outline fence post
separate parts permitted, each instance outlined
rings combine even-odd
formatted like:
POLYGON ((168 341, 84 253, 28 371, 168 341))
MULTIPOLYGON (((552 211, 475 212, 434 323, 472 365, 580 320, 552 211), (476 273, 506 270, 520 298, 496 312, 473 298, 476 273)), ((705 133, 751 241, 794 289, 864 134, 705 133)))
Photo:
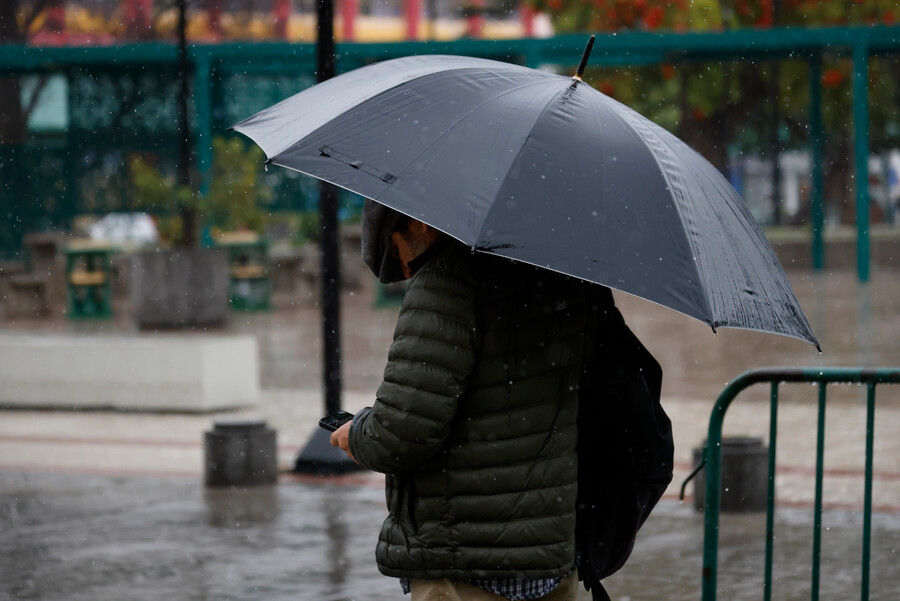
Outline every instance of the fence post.
POLYGON ((824 132, 822 116, 822 55, 819 50, 809 62, 810 112, 811 157, 812 163, 810 196, 812 228, 812 266, 815 271, 822 271, 825 265, 824 229, 825 225, 823 160, 823 150, 824 132))
POLYGON ((856 190, 857 244, 857 261, 858 279, 862 282, 869 281, 870 255, 869 222, 868 160, 869 150, 868 72, 868 46, 863 38, 853 46, 853 101, 856 190))
POLYGON ((869 596, 869 578, 871 543, 871 527, 874 432, 875 388, 878 383, 900 384, 900 368, 832 368, 808 367, 804 368, 765 368, 745 372, 724 388, 711 412, 704 461, 707 470, 702 583, 702 601, 715 601, 717 596, 717 573, 720 495, 722 426, 726 410, 739 392, 755 383, 767 382, 771 384, 770 440, 769 487, 769 501, 767 511, 764 601, 771 598, 772 539, 774 528, 774 488, 778 382, 818 383, 818 410, 813 548, 813 565, 811 599, 818 599, 823 495, 825 410, 827 383, 858 383, 867 385, 866 457, 863 525, 862 584, 861 598, 865 601, 869 596))

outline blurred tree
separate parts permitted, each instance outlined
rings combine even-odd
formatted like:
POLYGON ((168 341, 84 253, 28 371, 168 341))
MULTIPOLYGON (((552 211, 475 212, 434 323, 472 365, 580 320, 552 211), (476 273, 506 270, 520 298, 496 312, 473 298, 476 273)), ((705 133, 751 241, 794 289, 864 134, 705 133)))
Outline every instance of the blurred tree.
POLYGON ((247 147, 241 139, 218 137, 213 139, 213 160, 209 193, 202 198, 196 191, 180 184, 175 173, 162 173, 155 164, 154 157, 147 155, 133 155, 128 162, 135 207, 151 211, 156 217, 161 237, 171 244, 181 244, 186 235, 179 211, 179 207, 188 207, 196 212, 205 225, 225 231, 238 230, 250 230, 262 233, 267 213, 263 209, 271 199, 271 188, 257 184, 260 172, 258 166, 265 158, 261 149, 254 145, 247 147))
POLYGON ((213 141, 213 149, 214 159, 212 167, 210 189, 203 206, 205 213, 210 224, 225 230, 247 229, 262 233, 265 224, 266 212, 262 209, 269 204, 272 198, 272 191, 270 187, 259 184, 260 171, 259 167, 266 159, 264 152, 254 144, 248 144, 238 138, 217 137, 213 141))
MULTIPOLYGON (((809 119, 809 74, 807 62, 800 60, 745 61, 589 70, 584 77, 604 93, 614 97, 677 134, 723 171, 727 168, 729 149, 765 156, 775 140, 781 148, 806 145, 809 119)), ((815 26, 896 24, 900 11, 897 0, 588 0, 525 0, 532 6, 548 14, 559 32, 642 30, 646 31, 712 31, 779 26, 815 26)), ((826 199, 843 222, 853 222, 852 105, 852 66, 849 60, 825 56, 823 75, 823 116, 828 136, 825 161, 826 199)), ((871 146, 873 150, 900 145, 900 57, 891 57, 870 61, 870 92, 871 146)))
POLYGON ((842 25, 855 23, 874 24, 895 24, 900 16, 900 7, 895 0, 587 0, 527 0, 528 4, 548 14, 559 32, 638 30, 700 30, 754 27, 770 27, 777 24, 809 26, 842 25))
MULTIPOLYGON (((20 79, 16 76, 0 77, 0 86, 4 91, 0 96, 0 145, 20 145, 25 141, 29 108, 22 104, 20 79)), ((36 0, 26 4, 18 0, 0 0, 0 44, 14 43, 20 44, 25 42, 26 33, 45 8, 51 4, 51 0, 36 0)), ((36 99, 43 86, 38 85, 32 98, 36 99)), ((32 108, 36 104, 32 101, 27 104, 32 108)))

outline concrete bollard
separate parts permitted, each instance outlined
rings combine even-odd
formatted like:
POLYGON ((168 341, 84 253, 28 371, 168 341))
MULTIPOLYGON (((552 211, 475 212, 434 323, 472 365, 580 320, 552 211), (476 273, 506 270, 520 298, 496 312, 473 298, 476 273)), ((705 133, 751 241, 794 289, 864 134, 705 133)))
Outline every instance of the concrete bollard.
MULTIPOLYGON (((745 512, 762 511, 766 510, 768 466, 768 449, 760 438, 744 437, 725 437, 722 442, 721 483, 721 498, 720 511, 725 512, 745 512)), ((694 480, 694 508, 698 511, 703 511, 705 502, 706 488, 706 469, 699 472, 694 480)), ((693 453, 694 464, 698 465, 702 457, 702 448, 694 448, 693 453)))
POLYGON ((205 464, 205 484, 209 487, 238 486, 252 486, 274 484, 277 480, 276 432, 267 427, 264 421, 235 421, 231 422, 215 422, 213 431, 204 432, 205 464))

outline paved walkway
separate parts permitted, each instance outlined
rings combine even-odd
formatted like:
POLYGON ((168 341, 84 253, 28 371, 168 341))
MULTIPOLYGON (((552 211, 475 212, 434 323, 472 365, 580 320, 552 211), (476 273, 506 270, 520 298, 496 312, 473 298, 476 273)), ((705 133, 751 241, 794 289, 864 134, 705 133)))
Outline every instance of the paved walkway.
MULTIPOLYGON (((305 601, 382 601, 402 599, 397 581, 379 575, 372 560, 377 531, 384 514, 383 490, 371 477, 318 478, 283 476, 279 485, 248 489, 204 489, 198 477, 69 474, 0 470, 0 599, 38 599, 42 601, 146 601, 166 600, 305 601)), ((699 599, 702 557, 702 515, 674 501, 663 501, 645 525, 629 564, 605 583, 614 601, 690 601, 699 599)), ((724 515, 720 527, 719 596, 730 601, 761 599, 764 544, 764 517, 757 513, 724 515)), ((860 598, 861 516, 854 511, 832 510, 824 512, 820 598, 841 599, 860 598)), ((812 513, 806 508, 787 507, 778 511, 775 534, 774 575, 775 599, 810 599, 812 513)), ((900 522, 896 515, 875 514, 871 567, 871 599, 893 599, 900 588, 895 552, 900 545, 900 522)), ((582 590, 579 601, 588 601, 591 596, 582 590)))
MULTIPOLYGON (((189 415, 89 412, 8 411, 0 414, 0 470, 119 476, 203 476, 203 432, 210 430, 216 420, 263 419, 278 433, 279 466, 287 472, 314 431, 322 406, 318 391, 291 391, 265 390, 258 408, 211 415, 189 415)), ((860 403, 839 400, 827 409, 825 500, 830 507, 860 508, 862 501, 865 413, 860 403)), ((806 385, 798 390, 809 397, 808 402, 788 399, 781 409, 779 423, 779 467, 777 483, 780 502, 808 506, 814 497, 815 449, 815 391, 806 385)), ((879 510, 900 515, 900 468, 896 462, 900 454, 900 404, 894 402, 878 407, 875 437, 875 473, 874 504, 879 510)), ((668 495, 672 499, 692 466, 692 451, 705 439, 708 402, 681 400, 665 404, 673 421, 676 441, 676 476, 668 495)), ((726 433, 768 439, 768 406, 754 400, 744 403, 735 402, 726 421, 726 433)), ((352 391, 345 396, 345 407, 354 411, 368 403, 368 395, 352 391)))

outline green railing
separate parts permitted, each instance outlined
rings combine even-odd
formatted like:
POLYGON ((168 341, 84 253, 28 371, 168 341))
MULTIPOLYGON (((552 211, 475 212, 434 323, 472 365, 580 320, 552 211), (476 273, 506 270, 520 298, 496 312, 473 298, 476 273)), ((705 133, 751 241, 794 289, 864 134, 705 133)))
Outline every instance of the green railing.
POLYGON ((691 477, 704 466, 706 470, 706 480, 702 585, 702 601, 714 601, 717 597, 717 573, 722 466, 722 433, 724 417, 729 406, 739 393, 753 384, 770 383, 770 418, 767 505, 763 601, 770 601, 772 590, 772 565, 774 530, 776 448, 779 389, 780 383, 818 383, 818 408, 814 513, 811 600, 818 601, 821 552, 826 394, 827 385, 834 383, 853 383, 866 385, 867 406, 865 454, 861 592, 860 599, 869 599, 869 568, 870 564, 873 463, 873 440, 876 385, 900 383, 900 368, 765 368, 745 372, 727 386, 720 395, 711 413, 706 446, 701 464, 691 477))

